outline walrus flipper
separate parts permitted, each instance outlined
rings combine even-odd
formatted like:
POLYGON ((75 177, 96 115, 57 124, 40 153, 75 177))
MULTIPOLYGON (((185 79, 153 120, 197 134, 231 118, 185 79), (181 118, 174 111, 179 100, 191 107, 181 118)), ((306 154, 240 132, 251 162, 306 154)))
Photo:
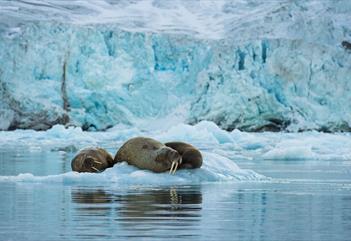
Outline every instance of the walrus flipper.
POLYGON ((202 156, 199 150, 197 149, 193 146, 187 143, 181 142, 166 142, 165 145, 177 151, 182 157, 182 162, 180 166, 180 168, 189 168, 187 169, 199 168, 202 166, 203 160, 202 156))

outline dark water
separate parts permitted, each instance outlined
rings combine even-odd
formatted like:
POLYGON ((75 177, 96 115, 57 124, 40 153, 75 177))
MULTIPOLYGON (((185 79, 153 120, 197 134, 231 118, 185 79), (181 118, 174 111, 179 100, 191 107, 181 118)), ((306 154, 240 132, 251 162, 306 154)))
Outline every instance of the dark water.
MULTIPOLYGON (((48 183, 13 182, 0 181, 0 240, 123 240, 127 238, 131 240, 265 240, 269 241, 282 240, 351 240, 351 184, 349 163, 344 161, 257 161, 237 161, 238 165, 275 178, 268 182, 217 183, 185 186, 91 186, 48 183)), ((71 154, 60 152, 35 152, 31 153, 19 150, 6 151, 2 150, 0 157, 0 176, 7 176, 27 172, 37 175, 58 174, 69 170, 71 154), (42 168, 38 168, 39 162, 42 168)))

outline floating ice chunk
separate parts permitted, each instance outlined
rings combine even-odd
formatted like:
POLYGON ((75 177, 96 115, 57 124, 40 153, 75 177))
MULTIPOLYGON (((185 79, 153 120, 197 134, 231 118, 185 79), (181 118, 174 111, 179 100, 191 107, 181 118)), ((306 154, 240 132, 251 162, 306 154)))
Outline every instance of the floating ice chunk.
POLYGON ((228 132, 223 130, 218 127, 215 123, 207 121, 202 121, 197 124, 193 126, 186 124, 179 124, 170 128, 163 133, 157 136, 159 138, 166 141, 175 140, 180 140, 190 142, 202 142, 220 144, 229 143, 233 143, 233 139, 228 132))
POLYGON ((233 143, 233 139, 231 135, 228 132, 221 129, 213 122, 207 121, 202 121, 195 125, 195 129, 198 131, 206 131, 212 134, 217 140, 220 144, 227 143, 233 143))
POLYGON ((141 170, 126 163, 121 163, 117 164, 112 168, 107 169, 101 173, 85 173, 69 172, 57 175, 37 176, 28 173, 15 176, 0 176, 0 182, 23 182, 46 183, 82 184, 98 184, 107 185, 112 184, 125 185, 154 185, 177 184, 189 184, 211 182, 245 181, 255 181, 266 180, 267 178, 251 170, 241 170, 232 160, 214 153, 204 152, 204 165, 199 169, 188 169, 178 170, 175 175, 170 175, 167 173, 156 173, 146 170, 141 170))
POLYGON ((80 136, 85 136, 81 128, 79 127, 70 127, 66 128, 62 125, 56 125, 54 126, 48 130, 45 135, 52 138, 67 138, 74 137, 76 138, 80 136))
POLYGON ((307 159, 314 159, 318 156, 312 151, 310 146, 286 146, 284 147, 280 145, 279 146, 263 154, 262 157, 264 159, 273 159, 286 160, 307 159))

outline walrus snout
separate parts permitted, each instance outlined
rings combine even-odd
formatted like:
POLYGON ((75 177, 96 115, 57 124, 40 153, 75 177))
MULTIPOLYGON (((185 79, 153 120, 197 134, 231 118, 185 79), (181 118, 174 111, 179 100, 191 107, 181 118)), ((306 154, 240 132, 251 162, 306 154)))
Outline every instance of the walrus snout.
POLYGON ((171 149, 168 152, 168 157, 170 162, 172 163, 176 163, 181 164, 182 162, 182 156, 175 150, 171 148, 167 147, 164 148, 167 149, 171 149))
POLYGON ((73 171, 82 172, 100 172, 104 170, 105 168, 101 167, 103 163, 99 161, 95 158, 91 156, 88 156, 85 154, 82 155, 78 155, 77 158, 73 159, 72 164, 72 169, 73 171))
POLYGON ((89 156, 84 159, 86 160, 84 160, 82 165, 84 169, 89 170, 94 170, 96 172, 101 172, 99 168, 102 163, 103 162, 100 162, 95 158, 91 156, 89 156))
POLYGON ((159 149, 157 157, 157 161, 162 162, 169 165, 174 162, 178 162, 178 164, 181 164, 181 155, 175 150, 169 147, 166 147, 166 146, 159 149))
MULTIPOLYGON (((182 163, 182 156, 176 151, 172 149, 170 158, 169 159, 171 163, 171 168, 170 166, 169 174, 175 174, 176 170, 177 172, 178 166, 180 166, 182 163)), ((169 148, 168 146, 167 148, 169 148)))
POLYGON ((158 150, 158 154, 156 160, 157 162, 161 163, 165 166, 170 170, 170 174, 174 174, 176 171, 178 167, 182 162, 182 158, 180 154, 175 150, 169 147, 165 146, 158 150))

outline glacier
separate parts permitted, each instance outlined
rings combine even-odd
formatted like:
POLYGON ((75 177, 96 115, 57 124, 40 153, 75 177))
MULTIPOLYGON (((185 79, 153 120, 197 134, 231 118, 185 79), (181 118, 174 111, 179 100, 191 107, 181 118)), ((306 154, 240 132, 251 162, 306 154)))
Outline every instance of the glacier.
POLYGON ((111 0, 83 1, 32 0, 28 1, 0 1, 0 130, 26 129, 45 130, 58 124, 80 127, 84 130, 105 130, 117 125, 140 126, 143 120, 153 120, 155 128, 161 122, 197 124, 202 121, 212 121, 225 130, 262 131, 351 131, 351 51, 342 42, 351 43, 351 4, 348 0, 332 1, 201 1, 115 1, 111 0))

